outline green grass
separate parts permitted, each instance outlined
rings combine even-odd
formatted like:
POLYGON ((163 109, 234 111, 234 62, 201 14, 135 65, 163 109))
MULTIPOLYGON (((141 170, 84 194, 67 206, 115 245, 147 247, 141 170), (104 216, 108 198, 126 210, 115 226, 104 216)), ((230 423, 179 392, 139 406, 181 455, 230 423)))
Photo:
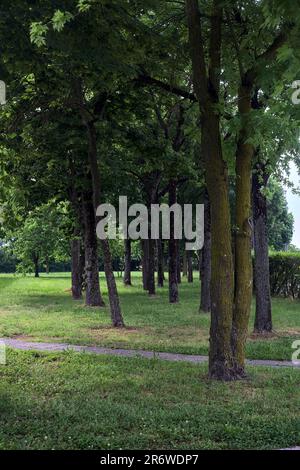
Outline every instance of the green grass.
MULTIPOLYGON (((70 274, 66 273, 44 275, 38 279, 29 276, 25 277, 10 275, 0 275, 0 336, 22 337, 26 340, 68 342, 76 344, 99 345, 103 346, 144 349, 195 354, 206 354, 208 350, 209 315, 198 312, 199 298, 199 282, 196 278, 193 284, 188 284, 185 280, 180 287, 180 303, 176 305, 169 305, 167 287, 159 290, 155 298, 149 298, 142 289, 140 276, 136 275, 133 280, 134 286, 126 289, 119 280, 119 289, 123 313, 127 328, 119 331, 110 327, 109 307, 100 309, 84 307, 84 301, 73 302, 70 295, 70 274)), ((273 299, 273 314, 275 333, 271 338, 259 339, 252 336, 253 314, 250 324, 247 354, 248 358, 271 359, 290 359, 292 351, 291 343, 300 337, 300 302, 287 299, 273 299)), ((107 306, 108 304, 107 292, 104 278, 101 276, 101 286, 107 306)))
POLYGON ((184 363, 171 363, 164 361, 130 358, 120 358, 67 352, 49 354, 8 350, 7 366, 0 366, 0 449, 272 449, 300 445, 300 374, 298 370, 284 369, 249 368, 250 380, 234 383, 208 382, 206 367, 184 363))

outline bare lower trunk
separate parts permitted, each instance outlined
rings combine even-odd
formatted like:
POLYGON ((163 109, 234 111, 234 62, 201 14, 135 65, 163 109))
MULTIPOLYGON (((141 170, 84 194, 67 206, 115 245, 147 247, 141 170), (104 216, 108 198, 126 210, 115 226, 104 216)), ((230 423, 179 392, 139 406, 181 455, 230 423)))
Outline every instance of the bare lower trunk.
POLYGON ((254 331, 261 334, 272 332, 272 311, 270 285, 269 261, 267 227, 267 202, 266 197, 262 191, 267 183, 268 175, 262 174, 257 168, 257 172, 253 176, 253 186, 252 190, 253 198, 253 213, 254 235, 254 248, 255 252, 254 267, 254 278, 256 302, 256 307, 254 331))
POLYGON ((188 282, 191 283, 193 282, 193 252, 191 251, 187 251, 187 262, 188 278, 188 282))
POLYGON ((187 277, 187 253, 185 249, 183 255, 183 260, 182 275, 183 277, 187 277))
POLYGON ((131 240, 129 239, 125 239, 124 242, 124 285, 129 286, 131 286, 131 240))
POLYGON ((39 276, 39 257, 36 255, 33 256, 34 269, 35 277, 38 278, 39 276))
POLYGON ((232 335, 232 346, 234 358, 234 363, 237 374, 243 377, 245 374, 245 348, 248 332, 248 327, 251 307, 253 282, 251 251, 252 232, 251 225, 251 178, 254 153, 254 148, 252 144, 248 143, 250 127, 249 123, 251 108, 251 87, 245 86, 241 86, 239 92, 239 109, 242 125, 240 133, 236 157, 236 214, 235 261, 235 296, 232 335))
POLYGON ((148 242, 148 267, 147 286, 149 295, 155 295, 155 240, 149 239, 148 242))
POLYGON ((142 256, 142 272, 143 288, 144 290, 148 290, 148 267, 149 255, 148 253, 149 249, 149 245, 148 240, 141 240, 142 256))
MULTIPOLYGON (((170 229, 169 252, 169 303, 176 303, 179 301, 178 284, 177 261, 177 241, 174 237, 174 215, 175 214, 171 213, 170 218, 170 229)), ((176 190, 176 182, 171 179, 169 187, 169 204, 170 208, 173 204, 175 204, 177 199, 176 190)))
POLYGON ((158 239, 156 243, 157 243, 157 285, 159 288, 163 287, 164 283, 164 258, 163 247, 163 243, 161 239, 158 239))
POLYGON ((177 283, 180 284, 181 282, 181 266, 180 249, 180 243, 178 239, 176 244, 177 258, 177 283))
POLYGON ((204 203, 205 208, 204 231, 204 244, 201 255, 200 262, 201 289, 200 310, 204 312, 210 312, 211 308, 210 281, 211 283, 211 226, 210 205, 208 195, 206 192, 204 203))
POLYGON ((98 307, 104 306, 104 302, 102 298, 100 290, 99 275, 98 252, 98 245, 96 233, 94 208, 92 200, 92 193, 87 192, 84 194, 83 209, 84 231, 84 241, 85 263, 86 298, 86 305, 89 306, 98 307))

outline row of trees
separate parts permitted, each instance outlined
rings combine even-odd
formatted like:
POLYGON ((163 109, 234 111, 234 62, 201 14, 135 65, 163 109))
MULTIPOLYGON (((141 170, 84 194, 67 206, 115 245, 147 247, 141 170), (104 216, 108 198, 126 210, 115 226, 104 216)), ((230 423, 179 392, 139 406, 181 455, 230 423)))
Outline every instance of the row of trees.
MULTIPOLYGON (((205 244, 201 254, 201 308, 211 313, 209 374, 214 379, 229 380, 244 377, 245 349, 252 295, 252 245, 255 250, 254 267, 257 303, 256 330, 261 331, 272 329, 269 278, 267 226, 267 187, 272 192, 293 159, 298 164, 299 108, 291 104, 290 84, 298 77, 299 14, 294 1, 253 0, 167 1, 149 0, 129 2, 125 0, 33 1, 26 5, 20 0, 13 3, 4 0, 1 6, 0 35, 3 40, 0 72, 8 87, 8 104, 1 110, 2 207, 6 231, 12 239, 21 225, 29 230, 33 219, 50 203, 62 205, 65 220, 63 241, 71 241, 72 275, 72 291, 74 299, 81 298, 83 270, 87 305, 102 306, 103 302, 99 281, 98 243, 95 228, 99 219, 95 209, 104 201, 116 205, 120 195, 127 195, 130 203, 205 203, 205 244)), ((162 240, 142 242, 143 283, 150 296, 156 292, 155 273, 157 269, 159 287, 164 283, 162 240)), ((112 324, 118 328, 124 325, 112 264, 112 245, 105 239, 100 242, 109 296, 112 324)), ((179 301, 180 245, 172 235, 168 243, 169 299, 172 303, 179 301)), ((273 245, 289 240, 292 222, 284 209, 278 217, 286 217, 283 228, 272 231, 273 245)), ((130 242, 125 242, 125 280, 130 283, 130 242)), ((61 226, 53 221, 55 241, 61 240, 61 226)), ((186 259, 191 279, 191 256, 182 253, 186 259)))

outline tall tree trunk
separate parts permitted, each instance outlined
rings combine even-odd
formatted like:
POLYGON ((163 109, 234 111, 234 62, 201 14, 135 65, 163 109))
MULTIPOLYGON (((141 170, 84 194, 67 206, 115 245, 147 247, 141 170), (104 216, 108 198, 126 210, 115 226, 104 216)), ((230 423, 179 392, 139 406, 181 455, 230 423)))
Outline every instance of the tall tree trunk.
POLYGON ((39 276, 39 257, 38 255, 34 255, 33 258, 34 268, 35 278, 38 278, 39 276))
POLYGON ((162 288, 164 284, 164 258, 163 243, 161 239, 162 238, 159 238, 156 243, 157 243, 157 287, 162 288))
POLYGON ((186 0, 186 7, 188 23, 190 47, 193 69, 193 77, 194 87, 199 104, 201 119, 201 148, 205 161, 207 186, 211 207, 211 232, 212 236, 211 245, 212 254, 211 259, 211 316, 209 366, 209 374, 211 378, 222 380, 230 380, 238 378, 233 366, 231 343, 232 320, 233 312, 233 290, 234 284, 231 233, 230 208, 228 190, 228 176, 226 164, 223 158, 220 131, 220 117, 216 110, 219 93, 221 65, 221 43, 222 9, 221 4, 218 0, 214 0, 211 15, 211 28, 209 52, 210 61, 209 66, 209 77, 207 73, 201 23, 198 0, 186 0))
POLYGON ((255 252, 254 269, 256 307, 254 331, 261 334, 272 332, 272 311, 270 285, 269 260, 267 226, 267 200, 262 191, 267 184, 268 176, 264 171, 263 167, 259 166, 253 176, 252 195, 253 193, 253 214, 254 236, 254 248, 255 252))
POLYGON ((236 372, 241 376, 245 376, 245 347, 248 333, 248 329, 251 307, 253 284, 253 280, 251 250, 252 230, 251 223, 251 177, 254 153, 254 148, 252 144, 248 143, 250 127, 251 101, 252 86, 242 84, 239 90, 239 111, 242 124, 239 137, 236 158, 236 214, 235 261, 235 297, 232 334, 232 345, 236 372))
POLYGON ((183 255, 183 260, 182 275, 183 277, 187 277, 187 252, 185 249, 183 255))
POLYGON ((189 283, 193 283, 193 252, 191 251, 187 251, 187 261, 188 277, 188 281, 189 283))
POLYGON ((80 235, 76 229, 74 232, 74 237, 71 242, 71 262, 72 284, 72 296, 74 300, 78 300, 82 298, 83 273, 84 267, 84 262, 82 262, 82 256, 81 239, 76 237, 80 235))
MULTIPOLYGON (((111 250, 110 252, 109 240, 106 238, 100 241, 103 256, 105 273, 107 283, 110 306, 111 317, 113 326, 118 327, 123 327, 124 323, 121 311, 116 283, 112 265, 111 250)), ((93 185, 93 191, 94 209, 96 213, 97 208, 101 203, 100 177, 97 158, 97 143, 95 126, 93 121, 84 121, 88 131, 89 149, 88 153, 93 185)), ((96 216, 96 224, 101 219, 96 216)))
POLYGON ((131 240, 129 239, 125 239, 124 242, 124 285, 129 286, 131 286, 131 240))
POLYGON ((92 193, 86 191, 84 195, 83 206, 84 234, 85 269, 86 287, 86 305, 95 307, 98 306, 104 306, 104 302, 102 298, 100 290, 99 275, 98 250, 98 243, 96 234, 95 215, 92 197, 92 193))
POLYGON ((201 255, 200 267, 201 279, 201 291, 200 310, 204 312, 210 312, 211 308, 210 281, 211 283, 211 223, 210 206, 208 194, 206 191, 204 202, 204 210, 205 214, 204 225, 204 244, 201 255))
MULTIPOLYGON (((171 211, 170 218, 170 229, 169 252, 169 303, 177 303, 179 300, 178 286, 177 263, 177 241, 175 238, 174 227, 175 229, 174 219, 174 215, 171 211)), ((177 200, 176 189, 176 182, 173 180, 171 180, 169 186, 169 204, 170 208, 173 204, 175 204, 177 200)))

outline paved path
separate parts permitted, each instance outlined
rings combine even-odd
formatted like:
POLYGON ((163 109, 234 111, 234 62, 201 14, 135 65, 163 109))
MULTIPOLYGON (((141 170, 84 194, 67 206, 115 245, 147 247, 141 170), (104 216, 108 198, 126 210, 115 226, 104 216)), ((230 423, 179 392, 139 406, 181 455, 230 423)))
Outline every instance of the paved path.
MULTIPOLYGON (((17 339, 2 338, 6 345, 13 348, 23 350, 35 350, 52 352, 70 350, 78 352, 85 352, 102 355, 101 354, 126 357, 141 357, 151 359, 155 358, 170 361, 184 361, 194 363, 203 363, 207 362, 208 358, 207 356, 170 353, 137 350, 125 349, 118 349, 98 347, 73 345, 62 343, 29 342, 17 339)), ((247 364, 253 366, 287 367, 300 368, 300 364, 296 365, 289 361, 259 360, 247 360, 247 364)))

